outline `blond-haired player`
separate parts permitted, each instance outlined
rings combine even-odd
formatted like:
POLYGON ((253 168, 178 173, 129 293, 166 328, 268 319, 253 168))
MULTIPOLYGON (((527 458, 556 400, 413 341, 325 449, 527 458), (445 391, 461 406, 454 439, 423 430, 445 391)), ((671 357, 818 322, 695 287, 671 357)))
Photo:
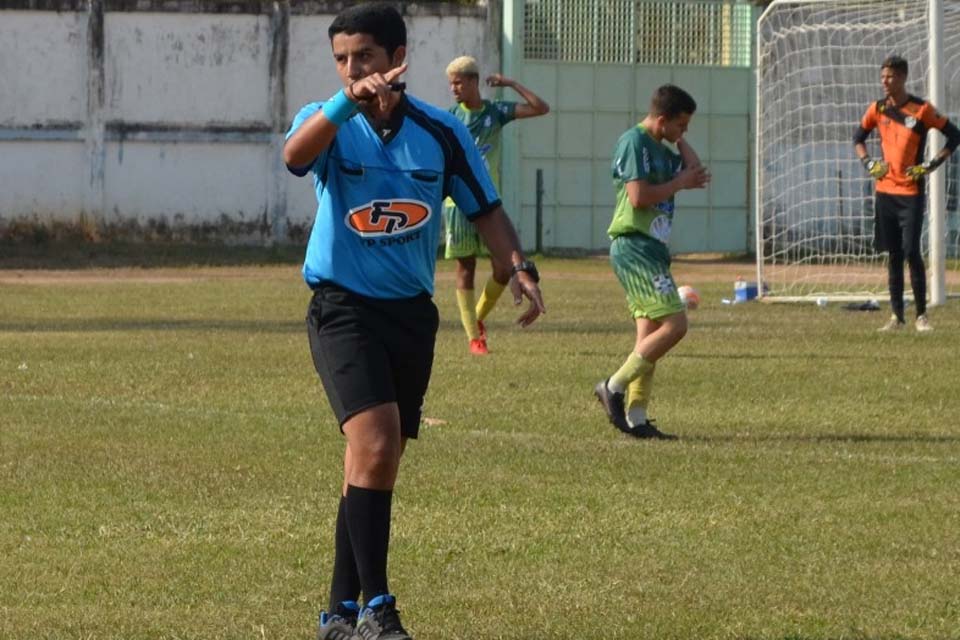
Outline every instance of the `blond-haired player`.
MULTIPOLYGON (((446 70, 451 91, 457 103, 449 111, 467 127, 485 161, 495 187, 500 191, 500 155, 501 129, 512 120, 545 115, 549 110, 548 104, 531 91, 516 81, 495 73, 485 79, 489 87, 510 87, 524 99, 522 103, 499 100, 486 100, 481 97, 479 68, 475 59, 469 56, 460 56, 449 63, 446 70)), ((492 260, 492 274, 486 283, 479 299, 475 301, 474 284, 477 255, 486 255, 486 250, 474 226, 449 199, 444 206, 444 221, 446 232, 445 258, 457 259, 456 274, 457 299, 462 323, 469 340, 470 352, 476 355, 484 355, 488 353, 484 320, 494 307, 512 275, 510 265, 502 265, 492 260)))

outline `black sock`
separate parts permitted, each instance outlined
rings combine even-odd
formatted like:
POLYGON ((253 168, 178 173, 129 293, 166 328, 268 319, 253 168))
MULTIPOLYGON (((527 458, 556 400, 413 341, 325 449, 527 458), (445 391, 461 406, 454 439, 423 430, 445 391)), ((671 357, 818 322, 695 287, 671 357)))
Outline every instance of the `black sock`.
POLYGON ((330 612, 335 611, 338 603, 345 601, 359 601, 361 586, 349 534, 346 511, 346 497, 341 497, 337 516, 335 538, 335 551, 332 581, 330 595, 330 612))
POLYGON ((911 252, 907 257, 910 274, 911 285, 913 290, 917 316, 925 314, 926 310, 926 278, 924 261, 918 249, 916 252, 911 252))
POLYGON ((888 262, 888 280, 890 295, 891 306, 894 314, 900 322, 904 322, 904 302, 903 298, 904 282, 904 276, 903 272, 904 264, 904 253, 901 251, 890 251, 888 262))
POLYGON ((346 514, 350 538, 365 602, 369 602, 377 596, 389 593, 387 582, 387 561, 389 541, 392 495, 392 491, 361 488, 348 485, 346 497, 346 514))

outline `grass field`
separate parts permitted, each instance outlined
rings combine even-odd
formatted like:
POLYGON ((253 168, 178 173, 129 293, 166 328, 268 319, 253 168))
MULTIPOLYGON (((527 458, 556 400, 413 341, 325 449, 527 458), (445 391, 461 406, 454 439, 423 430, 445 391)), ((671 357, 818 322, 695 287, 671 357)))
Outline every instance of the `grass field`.
MULTIPOLYGON (((677 263, 678 281, 698 285, 705 303, 691 315, 691 333, 659 366, 652 412, 662 429, 682 436, 676 443, 631 441, 607 424, 590 389, 620 364, 634 340, 620 290, 604 260, 542 261, 549 314, 527 331, 511 325, 516 312, 505 299, 488 324, 493 354, 485 359, 468 356, 456 313, 450 264, 441 263, 437 296, 442 322, 422 438, 407 450, 395 499, 390 578, 408 627, 418 640, 677 639, 748 638, 756 640, 960 638, 960 314, 956 301, 932 311, 933 335, 875 333, 887 315, 811 305, 721 305, 742 265, 677 263)), ((308 294, 294 265, 70 272, 0 271, 0 639, 306 639, 314 637, 316 611, 326 603, 342 442, 309 359, 303 323, 308 294)))

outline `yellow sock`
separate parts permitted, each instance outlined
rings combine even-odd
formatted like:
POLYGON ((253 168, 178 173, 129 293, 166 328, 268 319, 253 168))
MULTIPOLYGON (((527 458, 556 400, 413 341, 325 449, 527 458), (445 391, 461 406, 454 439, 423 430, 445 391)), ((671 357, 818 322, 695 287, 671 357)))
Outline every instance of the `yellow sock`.
POLYGON ((491 276, 487 281, 476 307, 476 313, 478 321, 483 321, 491 312, 505 289, 507 285, 498 283, 491 276))
POLYGON ((644 374, 630 382, 627 391, 627 414, 630 424, 635 426, 646 422, 647 418, 646 412, 652 395, 653 383, 653 379, 655 371, 655 362, 654 367, 645 372, 644 374))
POLYGON ((460 311, 461 321, 467 335, 470 340, 474 340, 479 338, 479 330, 477 324, 477 317, 475 309, 474 296, 474 289, 469 289, 465 290, 457 289, 456 294, 458 306, 460 311))
POLYGON ((648 361, 633 351, 629 356, 619 370, 610 377, 607 385, 610 391, 623 393, 631 382, 640 377, 656 365, 652 362, 648 361))

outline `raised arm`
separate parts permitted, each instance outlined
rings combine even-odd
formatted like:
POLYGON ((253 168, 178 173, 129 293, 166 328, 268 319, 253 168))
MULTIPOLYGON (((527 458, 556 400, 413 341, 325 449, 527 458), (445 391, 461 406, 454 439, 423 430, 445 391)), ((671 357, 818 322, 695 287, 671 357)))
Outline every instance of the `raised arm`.
POLYGON ((340 91, 323 104, 323 108, 305 120, 287 140, 284 146, 283 155, 285 164, 292 169, 310 166, 318 156, 330 146, 340 126, 354 114, 359 105, 376 101, 381 110, 387 110, 395 99, 390 96, 396 87, 395 80, 406 71, 407 65, 403 64, 383 74, 375 73, 353 82, 340 91))
POLYGON ((689 168, 698 167, 702 164, 695 150, 686 141, 682 136, 677 142, 677 149, 681 157, 683 168, 689 168))
POLYGON ((493 74, 486 79, 487 84, 492 87, 509 87, 516 91, 526 102, 516 105, 515 114, 515 118, 519 119, 540 116, 549 112, 549 105, 532 91, 513 79, 505 77, 500 74, 493 74))

